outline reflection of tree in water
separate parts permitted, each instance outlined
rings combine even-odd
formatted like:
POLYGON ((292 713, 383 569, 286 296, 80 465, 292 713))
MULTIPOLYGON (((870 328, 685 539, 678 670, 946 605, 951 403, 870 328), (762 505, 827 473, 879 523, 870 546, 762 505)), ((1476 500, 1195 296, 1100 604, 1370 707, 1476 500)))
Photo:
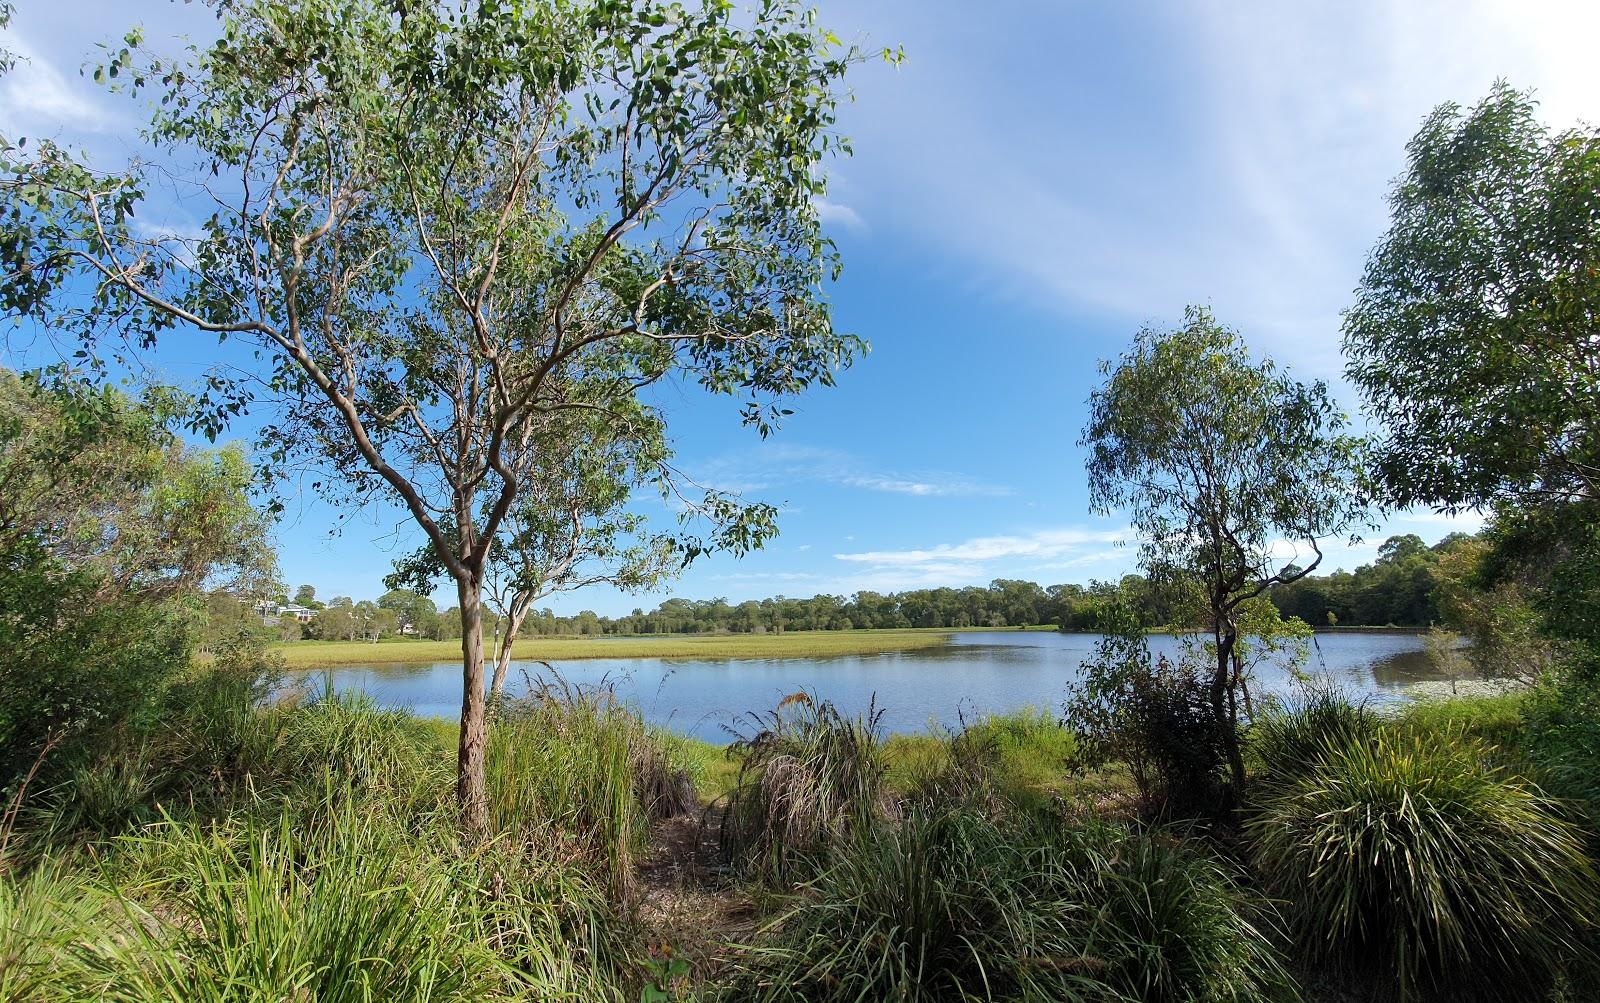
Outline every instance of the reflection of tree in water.
POLYGON ((1412 650, 1376 656, 1369 664, 1369 669, 1376 685, 1381 688, 1397 688, 1421 681, 1447 680, 1448 674, 1440 670, 1429 658, 1425 650, 1412 650))

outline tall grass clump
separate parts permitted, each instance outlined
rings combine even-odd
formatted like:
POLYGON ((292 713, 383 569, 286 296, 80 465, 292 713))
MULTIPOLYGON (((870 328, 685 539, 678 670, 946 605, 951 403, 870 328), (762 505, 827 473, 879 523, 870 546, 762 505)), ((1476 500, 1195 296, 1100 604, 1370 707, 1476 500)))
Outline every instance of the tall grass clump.
POLYGON ((711 813, 719 825, 719 846, 724 859, 738 870, 781 877, 802 861, 815 861, 844 836, 859 831, 891 810, 878 727, 883 713, 873 705, 861 717, 847 717, 830 702, 818 700, 803 692, 786 697, 771 713, 749 715, 753 726, 729 747, 728 755, 741 761, 734 789, 713 805, 711 813))
POLYGON ((1497 694, 1409 700, 1399 711, 1397 719, 1401 727, 1423 732, 1458 731, 1502 750, 1509 758, 1522 754, 1527 730, 1524 708, 1529 696, 1525 690, 1497 694))
POLYGON ((307 826, 287 813, 265 822, 247 816, 217 827, 176 822, 128 848, 140 861, 138 879, 125 879, 118 891, 126 916, 119 937, 85 947, 80 966, 100 999, 130 1003, 165 1001, 316 1000, 320 1003, 508 999, 621 999, 613 987, 615 924, 602 894, 552 865, 508 873, 497 858, 455 852, 443 827, 425 842, 356 808, 349 797, 329 799, 318 825, 307 826))
POLYGON ((47 861, 20 878, 0 877, 0 999, 13 1003, 49 1003, 74 997, 93 998, 88 987, 78 981, 68 960, 79 945, 96 936, 104 926, 110 898, 81 875, 70 873, 58 863, 47 861))
POLYGON ((1384 727, 1367 736, 1340 738, 1332 728, 1300 769, 1271 785, 1246 821, 1256 866, 1271 891, 1285 899, 1297 942, 1308 959, 1369 977, 1401 998, 1528 998, 1558 974, 1592 961, 1593 924, 1600 913, 1600 884, 1580 833, 1541 792, 1487 762, 1484 747, 1458 733, 1419 733, 1384 727))
POLYGON ((993 815, 985 806, 932 802, 912 805, 899 823, 881 823, 849 840, 767 929, 768 942, 748 952, 729 998, 780 1001, 1107 1001, 1270 1000, 1290 997, 1290 982, 1269 941, 1243 914, 1236 887, 1219 866, 1162 837, 1151 838, 1111 825, 1075 828, 1044 814, 993 815))
POLYGON ((1076 754, 1077 745, 1074 734, 1052 715, 1040 709, 1025 709, 1004 715, 991 714, 963 724, 962 729, 950 738, 953 763, 968 763, 968 770, 989 777, 996 790, 1011 800, 1041 806, 1063 791, 1068 765, 1076 754))
POLYGON ((635 711, 618 703, 609 687, 580 687, 559 683, 541 687, 528 697, 502 704, 491 726, 486 761, 491 829, 505 840, 538 845, 604 875, 611 890, 619 895, 626 891, 652 821, 689 811, 698 804, 692 779, 671 746, 648 728, 635 711))
POLYGON ((260 768, 280 784, 326 773, 347 782, 352 789, 386 793, 409 790, 421 778, 436 779, 439 760, 435 741, 418 719, 407 710, 381 708, 369 694, 327 694, 309 702, 275 709, 276 720, 267 761, 260 768))
POLYGON ((1269 703, 1256 718, 1249 732, 1247 745, 1256 780, 1269 785, 1293 780, 1313 768, 1323 750, 1367 741, 1376 735, 1381 721, 1363 704, 1353 703, 1337 691, 1324 687, 1310 687, 1289 701, 1269 703))

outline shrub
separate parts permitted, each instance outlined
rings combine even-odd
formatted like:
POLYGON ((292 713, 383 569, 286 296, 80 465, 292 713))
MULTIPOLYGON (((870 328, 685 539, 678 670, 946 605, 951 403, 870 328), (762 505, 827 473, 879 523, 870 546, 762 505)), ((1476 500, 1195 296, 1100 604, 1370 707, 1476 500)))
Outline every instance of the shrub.
POLYGON ((193 620, 184 604, 173 600, 151 601, 125 595, 103 601, 97 594, 98 579, 89 573, 61 568, 42 548, 23 545, 0 549, 0 790, 12 786, 50 745, 46 775, 60 776, 105 745, 108 735, 127 725, 143 723, 158 711, 166 685, 188 667, 193 620))
MULTIPOLYGON (((267 650, 259 636, 246 630, 212 640, 212 660, 176 683, 168 693, 160 728, 172 766, 184 774, 184 786, 190 790, 209 788, 218 795, 225 795, 237 786, 250 784, 259 774, 272 772, 270 761, 276 744, 276 728, 282 724, 281 716, 268 712, 269 705, 284 683, 282 657, 267 650)), ((224 601, 237 605, 230 597, 224 601)))
POLYGON ((1458 734, 1407 734, 1388 728, 1350 739, 1331 729, 1303 767, 1269 790, 1247 822, 1257 867, 1273 891, 1287 899, 1297 940, 1313 961, 1343 963, 1397 989, 1402 998, 1423 994, 1518 998, 1591 953, 1586 943, 1600 902, 1600 886, 1578 831, 1536 790, 1485 763, 1482 746, 1458 734))
MULTIPOLYGON (((170 684, 150 718, 102 735, 98 754, 67 760, 54 785, 29 796, 22 828, 34 851, 85 838, 107 837, 160 817, 163 809, 192 811, 201 814, 226 813, 240 786, 251 786, 258 773, 265 782, 275 775, 270 763, 284 715, 263 712, 263 706, 278 678, 276 662, 258 644, 222 645, 213 661, 193 668, 170 684)), ((304 780, 304 761, 277 772, 304 780)))
POLYGON ((1526 722, 1521 736, 1523 752, 1531 762, 1543 787, 1553 795, 1570 800, 1585 813, 1592 839, 1600 839, 1600 681, 1573 673, 1549 680, 1527 697, 1521 708, 1526 722))
POLYGON ((1079 768, 1098 768, 1112 762, 1126 763, 1138 792, 1142 814, 1151 819, 1198 818, 1216 813, 1223 800, 1223 768, 1226 756, 1225 732, 1213 713, 1206 686, 1187 661, 1171 662, 1163 656, 1152 662, 1142 630, 1129 620, 1121 629, 1105 635, 1097 645, 1095 657, 1086 662, 1065 707, 1066 726, 1078 739, 1073 761, 1079 768))
POLYGON ((833 843, 890 810, 878 730, 881 713, 873 704, 862 717, 848 718, 832 704, 798 692, 784 699, 772 713, 749 716, 756 728, 730 745, 728 755, 742 759, 734 789, 712 807, 720 826, 720 849, 727 862, 748 872, 764 870, 778 877, 800 862, 818 859, 833 843))
POLYGON ((732 998, 770 1000, 1030 1001, 1061 1000, 1266 1000, 1286 996, 1289 982, 1267 939, 1242 916, 1235 888, 1218 866, 1188 852, 1172 839, 1143 837, 1118 827, 1065 828, 1057 818, 1026 813, 999 819, 980 805, 914 804, 898 824, 882 823, 844 843, 832 865, 820 873, 766 930, 770 943, 747 954, 732 998))

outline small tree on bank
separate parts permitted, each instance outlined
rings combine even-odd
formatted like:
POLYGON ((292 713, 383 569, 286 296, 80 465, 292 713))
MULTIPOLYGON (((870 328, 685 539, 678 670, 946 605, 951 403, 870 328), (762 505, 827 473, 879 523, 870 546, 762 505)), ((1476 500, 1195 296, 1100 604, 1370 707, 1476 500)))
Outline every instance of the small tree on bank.
MULTIPOLYGON (((540 421, 561 411, 633 416, 649 386, 672 376, 743 399, 743 419, 765 434, 782 412, 778 399, 832 379, 862 345, 832 329, 821 287, 837 267, 816 215, 824 158, 841 146, 832 131, 837 85, 852 58, 798 5, 766 0, 748 17, 721 2, 690 8, 654 0, 448 5, 361 0, 216 3, 222 37, 179 64, 141 55, 137 34, 96 75, 155 98, 145 134, 151 156, 116 175, 87 168, 48 143, 29 157, 8 149, 0 304, 97 343, 110 333, 142 346, 179 331, 243 344, 244 379, 219 370, 196 426, 212 430, 248 406, 275 405, 263 439, 328 471, 322 489, 355 505, 378 497, 404 506, 457 589, 464 659, 458 793, 469 836, 486 830, 483 592, 489 562, 524 492, 513 456, 541 448, 540 421), (159 183, 211 210, 197 239, 142 225, 146 192, 159 183)), ((710 535, 680 537, 679 554, 758 544, 772 532, 772 510, 711 493, 687 506, 712 520, 710 535)))
POLYGON ((1180 328, 1141 330, 1132 349, 1114 363, 1101 363, 1107 381, 1090 396, 1090 415, 1080 444, 1087 449, 1091 506, 1100 514, 1126 511, 1141 539, 1141 560, 1154 580, 1196 579, 1216 658, 1207 693, 1220 729, 1235 791, 1245 778, 1238 736, 1240 673, 1234 670, 1243 606, 1269 589, 1309 574, 1322 562, 1321 540, 1347 533, 1363 513, 1357 485, 1358 440, 1344 433, 1348 420, 1333 406, 1323 383, 1296 383, 1269 361, 1255 362, 1237 334, 1217 323, 1206 308, 1190 307, 1180 328))

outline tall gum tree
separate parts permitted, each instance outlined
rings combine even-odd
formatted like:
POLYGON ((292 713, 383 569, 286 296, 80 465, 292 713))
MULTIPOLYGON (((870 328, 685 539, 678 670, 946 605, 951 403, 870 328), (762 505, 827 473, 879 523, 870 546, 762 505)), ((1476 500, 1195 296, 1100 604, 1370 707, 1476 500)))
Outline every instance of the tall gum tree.
POLYGON ((1494 509, 1490 542, 1473 576, 1495 603, 1455 602, 1448 604, 1490 666, 1522 664, 1529 673, 1549 665, 1550 648, 1535 637, 1529 613, 1540 612, 1545 633, 1588 647, 1590 664, 1600 664, 1600 128, 1587 124, 1557 132, 1540 123, 1532 95, 1500 83, 1476 106, 1441 105, 1429 115, 1407 147, 1407 167, 1390 194, 1391 226, 1372 252, 1344 326, 1348 371, 1382 432, 1377 468, 1388 502, 1447 510, 1494 509))
POLYGON ((1311 573, 1322 561, 1321 541, 1347 533, 1362 520, 1363 506, 1358 488, 1361 441, 1345 433, 1347 418, 1335 408, 1323 383, 1297 383, 1268 360, 1255 361, 1238 335, 1217 323, 1207 308, 1189 307, 1183 325, 1169 330, 1145 328, 1121 359, 1100 364, 1106 380, 1089 398, 1090 414, 1080 444, 1086 448, 1091 504, 1101 514, 1127 513, 1139 537, 1141 561, 1156 581, 1186 582, 1200 594, 1215 657, 1208 697, 1223 734, 1235 793, 1245 780, 1238 731, 1241 673, 1234 671, 1242 614, 1253 598, 1311 573))
MULTIPOLYGON (((653 384, 672 376, 742 400, 741 418, 765 435, 784 413, 783 397, 829 383, 865 346, 833 329, 823 290, 838 261, 817 220, 826 157, 849 150, 833 129, 842 76, 860 55, 817 27, 810 10, 778 0, 742 12, 719 0, 691 6, 647 0, 537 0, 443 5, 366 0, 213 1, 221 37, 176 63, 145 54, 137 31, 94 74, 111 85, 150 98, 145 157, 112 173, 50 145, 6 148, 0 304, 98 344, 142 347, 178 334, 242 342, 255 363, 214 375, 194 423, 208 432, 250 407, 271 415, 262 441, 276 444, 277 460, 319 464, 323 489, 346 503, 393 499, 409 512, 455 587, 462 621, 463 687, 457 792, 469 836, 486 829, 483 592, 488 564, 523 493, 515 456, 539 449, 543 420, 565 410, 605 417, 635 414, 653 384), (210 212, 197 238, 164 233, 159 223, 134 223, 157 185, 210 212)), ((678 538, 679 554, 757 545, 772 532, 772 510, 710 491, 686 507, 710 520, 678 538)))

